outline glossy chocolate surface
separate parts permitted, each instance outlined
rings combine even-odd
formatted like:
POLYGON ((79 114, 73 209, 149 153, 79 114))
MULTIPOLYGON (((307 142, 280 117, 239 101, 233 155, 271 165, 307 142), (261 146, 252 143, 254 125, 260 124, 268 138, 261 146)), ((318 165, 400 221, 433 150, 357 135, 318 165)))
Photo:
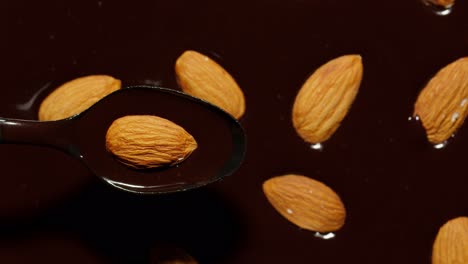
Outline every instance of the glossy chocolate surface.
MULTIPOLYGON (((122 80, 124 85, 151 84, 177 89, 174 73, 174 61, 184 50, 193 49, 208 55, 225 67, 235 78, 245 93, 247 106, 245 117, 240 120, 249 137, 245 162, 236 173, 213 185, 183 193, 150 197, 134 195, 115 190, 99 181, 77 161, 56 150, 28 146, 0 145, 2 165, 0 192, 0 246, 9 250, 0 250, 0 262, 11 261, 11 252, 23 252, 47 237, 53 241, 64 239, 71 248, 70 259, 89 258, 89 262, 116 263, 150 263, 155 245, 167 243, 182 248, 201 263, 430 263, 432 243, 439 227, 449 219, 468 214, 467 176, 465 166, 468 143, 466 124, 444 149, 436 150, 428 143, 420 124, 409 121, 417 95, 433 74, 449 63, 468 54, 468 2, 458 0, 450 15, 438 16, 418 0, 397 3, 393 1, 161 1, 120 2, 116 1, 7 1, 0 10, 0 26, 2 41, 0 117, 35 119, 40 101, 58 85, 73 78, 90 74, 108 74, 122 80), (335 135, 325 143, 322 151, 314 151, 296 135, 289 118, 296 93, 309 74, 331 58, 350 53, 362 54, 365 74, 359 93, 350 111, 335 135), (315 237, 313 232, 302 230, 288 222, 275 211, 262 194, 261 185, 268 178, 287 173, 303 174, 326 183, 340 195, 347 209, 346 223, 333 239, 326 240, 315 237)), ((46 254, 44 250, 27 255, 36 262, 53 261, 53 252, 46 254)))

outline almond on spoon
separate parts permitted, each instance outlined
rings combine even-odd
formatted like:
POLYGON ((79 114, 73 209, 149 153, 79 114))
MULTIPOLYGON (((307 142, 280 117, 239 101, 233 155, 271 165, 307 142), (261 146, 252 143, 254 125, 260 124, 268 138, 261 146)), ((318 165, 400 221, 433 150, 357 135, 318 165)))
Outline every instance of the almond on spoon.
POLYGON ((106 135, 106 146, 107 150, 116 156, 119 161, 131 167, 141 169, 154 168, 164 166, 171 166, 179 163, 183 161, 197 148, 197 144, 194 138, 188 132, 178 125, 166 119, 160 117, 148 115, 128 115, 120 118, 114 121, 109 128, 106 135))

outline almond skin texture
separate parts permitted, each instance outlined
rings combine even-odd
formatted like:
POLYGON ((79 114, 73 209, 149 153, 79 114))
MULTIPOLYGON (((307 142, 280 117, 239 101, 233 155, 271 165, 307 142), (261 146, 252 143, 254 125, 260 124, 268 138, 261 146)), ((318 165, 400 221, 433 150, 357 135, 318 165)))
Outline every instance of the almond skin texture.
POLYGON ((450 64, 443 68, 430 80, 426 86, 420 93, 414 107, 414 116, 420 119, 425 130, 429 142, 436 144, 442 143, 452 136, 463 123, 468 111, 468 57, 464 57, 450 64))
POLYGON ((299 135, 307 142, 314 144, 323 142, 330 138, 337 129, 349 110, 357 94, 361 81, 363 73, 362 61, 360 55, 345 55, 332 60, 323 65, 319 68, 308 78, 299 91, 297 95, 293 106, 292 115, 293 125, 299 135))
POLYGON ((264 182, 263 186, 263 190, 268 200, 277 211, 288 220, 300 227, 309 230, 320 232, 329 232, 338 230, 344 225, 346 214, 345 208, 339 196, 331 189, 323 183, 301 175, 288 174, 290 175, 278 176, 270 179, 264 182))
POLYGON ((439 231, 436 238, 433 246, 432 259, 432 264, 464 264, 468 263, 468 217, 459 217, 449 221, 442 226, 439 231))
POLYGON ((214 61, 204 55, 194 51, 186 51, 177 59, 175 68, 178 84, 184 92, 207 101, 223 109, 238 120, 245 112, 245 99, 242 91, 234 79, 227 71, 214 61))
POLYGON ((114 121, 109 128, 106 135, 106 146, 107 150, 116 156, 119 161, 131 167, 140 169, 151 168, 174 165, 183 161, 197 148, 197 144, 194 138, 180 126, 166 119, 160 117, 147 115, 134 115, 122 117, 114 121))
POLYGON ((110 76, 104 75, 90 75, 92 76, 81 77, 68 82, 62 85, 56 89, 44 99, 40 106, 38 118, 42 121, 50 121, 64 119, 73 116, 82 112, 107 95, 121 88, 121 81, 110 76))

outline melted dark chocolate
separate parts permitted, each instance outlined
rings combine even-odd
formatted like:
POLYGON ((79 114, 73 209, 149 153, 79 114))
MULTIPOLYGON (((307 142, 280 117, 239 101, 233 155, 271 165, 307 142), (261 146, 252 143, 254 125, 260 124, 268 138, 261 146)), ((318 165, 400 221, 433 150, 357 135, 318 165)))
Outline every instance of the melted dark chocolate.
MULTIPOLYGON (((419 0, 401 2, 389 1, 141 1, 135 3, 112 1, 7 1, 0 11, 0 28, 3 33, 2 42, 0 116, 35 119, 40 101, 60 83, 88 74, 109 74, 122 80, 124 85, 153 84, 177 89, 174 73, 174 61, 184 50, 195 49, 215 59, 234 76, 245 93, 247 105, 246 115, 240 120, 248 135, 247 155, 243 166, 233 175, 205 188, 167 196, 141 197, 117 191, 94 179, 80 163, 57 151, 36 147, 0 145, 3 181, 0 186, 1 244, 17 248, 30 247, 31 239, 38 232, 45 235, 60 232, 82 241, 105 259, 113 262, 150 263, 153 244, 168 243, 184 249, 201 263, 430 263, 432 244, 439 227, 450 218, 468 214, 467 178, 465 164, 468 142, 465 125, 444 149, 438 150, 429 145, 419 124, 409 121, 417 95, 427 82, 440 68, 468 53, 468 2, 457 0, 452 13, 446 16, 436 15, 419 0), (295 134, 290 118, 294 97, 307 76, 328 60, 348 53, 359 53, 363 56, 364 76, 359 93, 350 111, 335 135, 325 143, 322 151, 314 151, 295 134), (324 182, 340 195, 347 209, 346 223, 333 239, 326 240, 315 237, 313 232, 301 230, 280 216, 266 200, 261 190, 262 181, 286 173, 300 173, 324 182)), ((31 261, 51 260, 52 256, 32 254, 31 261)), ((0 263, 8 257, 0 251, 0 263)))

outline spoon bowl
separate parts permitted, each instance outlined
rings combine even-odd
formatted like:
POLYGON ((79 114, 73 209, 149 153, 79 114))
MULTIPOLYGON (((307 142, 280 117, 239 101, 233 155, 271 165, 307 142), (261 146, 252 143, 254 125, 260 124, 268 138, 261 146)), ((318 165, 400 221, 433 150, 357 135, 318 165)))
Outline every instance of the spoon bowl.
POLYGON ((84 112, 64 120, 46 122, 0 118, 0 143, 31 144, 57 148, 79 159, 96 175, 112 186, 130 192, 146 194, 156 194, 182 191, 206 185, 233 173, 240 165, 245 154, 246 140, 244 130, 237 120, 219 108, 207 102, 175 90, 149 86, 132 86, 114 92, 102 99, 84 112), (174 166, 151 169, 134 169, 119 162, 105 147, 105 137, 108 129, 114 120, 127 115, 155 115, 169 120, 181 126, 194 137, 198 144, 198 148, 184 161, 174 166))

